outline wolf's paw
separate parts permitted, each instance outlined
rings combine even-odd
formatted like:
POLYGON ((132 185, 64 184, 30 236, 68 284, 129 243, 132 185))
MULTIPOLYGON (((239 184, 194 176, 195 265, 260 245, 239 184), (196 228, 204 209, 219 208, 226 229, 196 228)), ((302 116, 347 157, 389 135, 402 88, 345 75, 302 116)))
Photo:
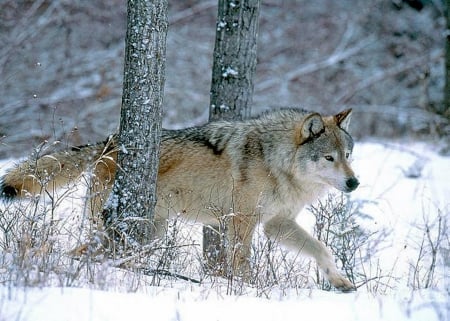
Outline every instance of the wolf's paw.
POLYGON ((347 279, 339 275, 340 276, 336 276, 331 279, 330 280, 331 284, 337 289, 343 292, 349 292, 356 291, 356 288, 353 283, 352 283, 347 279))
POLYGON ((356 286, 355 288, 354 284, 344 277, 335 269, 327 269, 325 271, 329 281, 335 288, 343 292, 349 292, 356 291, 356 286))

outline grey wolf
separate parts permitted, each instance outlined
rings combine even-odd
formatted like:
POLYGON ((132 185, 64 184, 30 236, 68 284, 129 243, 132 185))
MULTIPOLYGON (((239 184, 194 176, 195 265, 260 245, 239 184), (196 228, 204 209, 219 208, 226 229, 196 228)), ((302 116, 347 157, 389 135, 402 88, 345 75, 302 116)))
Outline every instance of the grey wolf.
MULTIPOLYGON (((360 185, 350 165, 353 141, 348 132, 351 110, 346 110, 331 116, 324 116, 317 113, 294 109, 282 109, 263 114, 256 118, 244 121, 219 121, 196 127, 179 130, 163 130, 161 141, 161 151, 157 185, 157 201, 155 217, 155 233, 158 238, 165 232, 167 219, 173 216, 181 216, 188 220, 215 225, 225 216, 229 218, 227 222, 228 254, 233 273, 243 275, 250 270, 249 260, 252 236, 256 226, 260 223, 267 237, 294 251, 314 258, 323 272, 334 287, 346 291, 354 289, 354 285, 340 274, 328 249, 296 223, 297 213, 334 187, 341 192, 352 192, 360 185)), ((37 194, 57 188, 90 171, 95 187, 91 192, 93 213, 100 213, 116 173, 117 139, 113 136, 105 142, 89 146, 83 146, 22 162, 3 177, 1 193, 3 197, 11 198, 37 194)))

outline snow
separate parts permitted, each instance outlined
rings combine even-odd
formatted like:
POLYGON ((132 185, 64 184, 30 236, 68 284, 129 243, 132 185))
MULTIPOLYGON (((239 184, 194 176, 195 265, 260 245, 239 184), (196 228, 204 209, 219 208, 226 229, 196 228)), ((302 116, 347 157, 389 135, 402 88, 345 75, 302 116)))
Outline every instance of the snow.
MULTIPOLYGON (((439 217, 448 222, 450 205, 450 159, 437 154, 431 144, 417 142, 408 144, 384 144, 373 142, 355 144, 353 167, 362 184, 351 196, 352 201, 361 202, 364 215, 359 223, 372 232, 388 231, 380 241, 379 249, 364 266, 369 271, 381 270, 380 274, 388 274, 389 279, 379 283, 388 284, 383 290, 375 291, 373 286, 361 286, 357 292, 347 293, 320 290, 316 288, 279 289, 275 286, 263 297, 249 284, 240 295, 231 294, 225 280, 220 284, 208 281, 198 284, 180 280, 163 282, 158 286, 152 286, 145 282, 133 284, 133 277, 121 271, 108 270, 112 275, 105 275, 103 288, 81 282, 79 287, 50 286, 38 287, 24 287, 6 283, 0 286, 0 320, 42 321, 83 320, 154 320, 158 321, 249 320, 331 320, 335 321, 370 320, 413 320, 422 321, 449 320, 449 308, 448 237, 444 228, 444 241, 440 245, 436 268, 431 286, 427 288, 421 287, 412 276, 412 269, 419 258, 421 241, 426 239, 427 228, 432 239, 437 241, 437 224, 439 217)), ((425 247, 421 263, 425 273, 430 259, 430 253, 425 247)), ((6 170, 14 160, 0 162, 0 172, 6 170)), ((309 221, 305 212, 305 222, 309 221)))
POLYGON ((226 78, 231 76, 234 77, 238 76, 238 71, 230 67, 227 67, 225 71, 222 73, 222 77, 226 78))
MULTIPOLYGON (((360 175, 361 187, 353 194, 351 198, 371 201, 367 206, 366 210, 373 219, 374 230, 384 228, 388 229, 389 233, 384 241, 385 250, 378 255, 384 271, 394 268, 392 266, 394 257, 399 277, 406 278, 409 267, 417 257, 418 245, 423 237, 425 226, 436 226, 440 213, 447 221, 450 213, 450 204, 449 200, 450 192, 450 162, 449 158, 437 156, 430 146, 418 143, 408 146, 397 145, 365 144, 357 145, 355 152, 356 156, 354 170, 360 175), (411 166, 415 165, 418 161, 425 162, 419 178, 410 178, 405 174, 411 166)), ((441 282, 445 275, 441 275, 441 282)))
POLYGON ((183 291, 153 287, 145 293, 125 293, 74 288, 53 288, 20 290, 8 298, 7 290, 3 288, 1 293, 2 303, 0 311, 3 320, 61 321, 98 320, 151 320, 166 321, 181 320, 185 321, 220 320, 253 320, 266 321, 279 320, 327 320, 340 321, 363 320, 367 321, 376 320, 421 320, 426 321, 443 320, 445 311, 439 310, 439 306, 445 306, 445 297, 439 293, 427 292, 385 297, 374 297, 365 293, 343 294, 328 293, 321 291, 305 291, 305 293, 275 300, 245 296, 223 296, 216 293, 205 295, 197 290, 183 291))
POLYGON ((217 26, 217 30, 219 31, 224 28, 226 27, 227 23, 224 21, 220 21, 217 26))

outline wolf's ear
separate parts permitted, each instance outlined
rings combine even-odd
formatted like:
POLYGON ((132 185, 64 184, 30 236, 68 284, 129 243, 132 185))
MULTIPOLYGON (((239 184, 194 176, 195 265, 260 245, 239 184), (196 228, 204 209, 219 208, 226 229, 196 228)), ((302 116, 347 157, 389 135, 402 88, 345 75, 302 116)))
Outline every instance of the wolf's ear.
POLYGON ((321 116, 315 113, 308 116, 303 122, 297 134, 298 144, 302 144, 319 136, 324 130, 324 123, 321 116))
POLYGON ((341 112, 334 116, 335 121, 338 127, 339 127, 345 130, 346 131, 348 130, 350 121, 351 119, 352 109, 348 109, 341 112))

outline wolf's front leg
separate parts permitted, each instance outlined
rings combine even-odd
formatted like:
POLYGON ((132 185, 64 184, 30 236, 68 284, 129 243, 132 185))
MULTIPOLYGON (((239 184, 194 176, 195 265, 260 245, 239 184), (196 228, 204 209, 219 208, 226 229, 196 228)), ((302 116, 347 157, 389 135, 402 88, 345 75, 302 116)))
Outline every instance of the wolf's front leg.
POLYGON ((264 224, 264 230, 267 236, 271 239, 290 249, 314 258, 317 262, 321 270, 326 274, 327 278, 334 287, 343 291, 350 291, 355 290, 355 286, 340 274, 335 265, 333 257, 327 248, 319 241, 311 236, 293 220, 278 216, 277 216, 264 224))
POLYGON ((231 267, 233 275, 241 277, 246 281, 251 282, 251 276, 250 259, 251 251, 251 244, 252 238, 256 225, 256 220, 254 216, 249 216, 241 214, 237 214, 229 220, 227 228, 227 237, 228 241, 227 252, 227 259, 229 267, 231 267))

